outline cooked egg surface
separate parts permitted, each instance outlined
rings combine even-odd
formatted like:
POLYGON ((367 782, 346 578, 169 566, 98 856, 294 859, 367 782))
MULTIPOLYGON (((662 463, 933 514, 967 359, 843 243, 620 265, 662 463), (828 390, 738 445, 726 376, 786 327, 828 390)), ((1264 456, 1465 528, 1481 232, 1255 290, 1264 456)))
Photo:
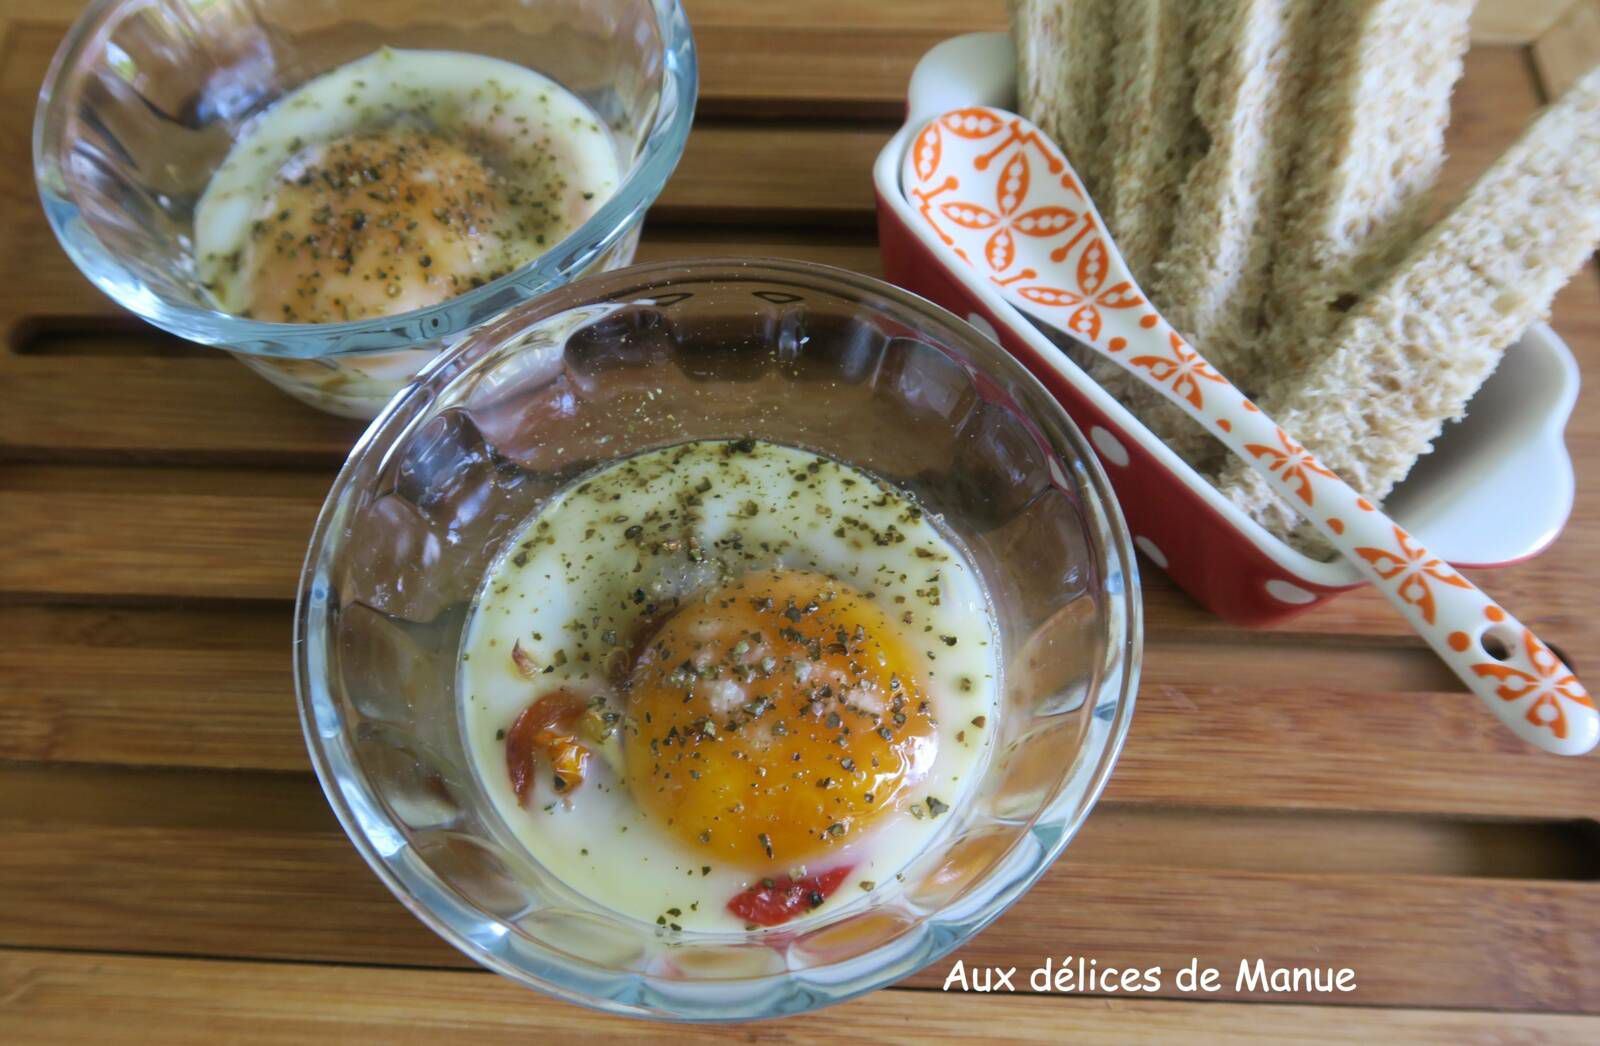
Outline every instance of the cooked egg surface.
POLYGON ((531 856, 574 890, 615 911, 662 926, 690 930, 743 930, 753 919, 728 910, 729 901, 764 884, 826 880, 832 893, 800 891, 799 917, 847 903, 892 878, 938 834, 986 760, 999 680, 993 616, 980 580, 960 549, 906 496, 858 469, 797 449, 746 439, 689 443, 617 462, 570 487, 530 520, 486 577, 465 632, 458 681, 464 730, 477 775, 502 818, 531 856))
POLYGON ((456 52, 383 49, 302 85, 248 123, 198 202, 195 219, 197 274, 223 310, 267 321, 303 323, 344 322, 430 306, 503 275, 539 256, 584 222, 615 191, 620 179, 617 146, 593 112, 576 96, 537 72, 498 59, 456 52))
POLYGON ((874 601, 824 574, 807 571, 756 571, 688 599, 648 640, 627 683, 624 747, 628 786, 642 809, 698 849, 751 869, 786 868, 820 859, 894 809, 927 775, 937 750, 936 721, 922 688, 923 664, 874 601))

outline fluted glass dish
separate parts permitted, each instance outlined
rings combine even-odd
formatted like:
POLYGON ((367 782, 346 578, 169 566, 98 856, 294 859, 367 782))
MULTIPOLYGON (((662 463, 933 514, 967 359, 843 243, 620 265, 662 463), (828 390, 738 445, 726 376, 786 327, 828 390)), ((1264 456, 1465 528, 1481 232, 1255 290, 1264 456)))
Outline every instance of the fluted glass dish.
POLYGON ((101 0, 92 3, 62 41, 42 88, 34 125, 35 174, 48 220, 69 256, 93 283, 128 310, 185 339, 227 350, 286 391, 320 409, 370 419, 418 369, 471 328, 584 273, 625 266, 632 259, 644 213, 662 189, 681 155, 694 113, 697 57, 679 0, 456 0, 435 4, 319 0, 101 0), (383 46, 453 50, 508 60, 549 76, 583 100, 607 124, 622 159, 623 182, 609 200, 581 226, 532 262, 474 290, 430 307, 385 317, 330 324, 268 323, 217 310, 196 275, 193 226, 196 203, 246 122, 293 88, 383 46))
POLYGON ((901 980, 963 942, 1019 897, 1066 847, 1103 788, 1129 724, 1140 663, 1141 615, 1134 555, 1115 500, 1090 448, 1056 402, 1018 363, 971 327, 926 301, 867 277, 806 263, 714 261, 637 267, 584 279, 516 309, 429 366, 372 424, 336 480, 315 528, 298 595, 295 650, 300 707, 311 757, 335 812, 369 864, 416 915, 473 959, 522 983, 611 1012, 680 1019, 739 1019, 795 1013, 901 980), (1002 679, 992 756, 933 844, 898 878, 798 925, 738 933, 676 932, 610 911, 549 874, 520 846, 477 781, 463 738, 455 684, 463 628, 485 573, 523 522, 576 479, 618 459, 688 440, 750 436, 820 452, 866 470, 912 494, 968 550, 996 611, 1002 679))

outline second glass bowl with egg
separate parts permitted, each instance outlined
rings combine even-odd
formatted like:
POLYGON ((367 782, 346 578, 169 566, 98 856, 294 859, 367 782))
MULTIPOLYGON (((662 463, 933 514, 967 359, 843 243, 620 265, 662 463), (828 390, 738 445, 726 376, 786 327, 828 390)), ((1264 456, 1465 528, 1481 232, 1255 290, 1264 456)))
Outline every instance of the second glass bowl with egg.
POLYGON ((33 133, 36 175, 47 216, 70 257, 95 284, 128 310, 183 338, 227 350, 290 394, 332 413, 369 419, 428 361, 474 326, 582 274, 629 263, 643 217, 680 158, 693 115, 697 80, 692 36, 677 0, 459 1, 436 5, 384 5, 341 0, 228 0, 200 5, 177 0, 105 0, 90 5, 60 46, 42 90, 33 133))
POLYGON ((937 307, 869 278, 799 262, 727 262, 643 266, 588 278, 519 307, 436 361, 374 422, 335 483, 313 536, 297 609, 297 680, 311 758, 352 841, 406 905, 469 956, 526 984, 616 1012, 693 1020, 771 1016, 820 1006, 908 976, 979 930, 1029 887, 1068 843, 1103 787, 1131 717, 1141 640, 1137 574, 1128 536, 1095 455, 1046 391, 997 346, 937 307))

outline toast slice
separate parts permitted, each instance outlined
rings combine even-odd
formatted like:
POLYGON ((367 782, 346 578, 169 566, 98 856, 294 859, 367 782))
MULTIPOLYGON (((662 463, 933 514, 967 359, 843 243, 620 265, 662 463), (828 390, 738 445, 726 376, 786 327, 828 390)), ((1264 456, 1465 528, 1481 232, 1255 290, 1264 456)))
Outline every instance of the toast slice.
POLYGON ((1110 179, 1098 203, 1124 257, 1142 286, 1151 283, 1152 267, 1168 241, 1176 214, 1177 192, 1205 143, 1193 107, 1195 69, 1181 57, 1188 53, 1196 18, 1194 5, 1183 0, 1129 0, 1121 7, 1113 35, 1106 140, 1110 179))
MULTIPOLYGON (((1186 59, 1196 22, 1194 5, 1183 0, 1129 0, 1121 6, 1113 35, 1106 138, 1109 178, 1097 203, 1126 261, 1142 286, 1151 286, 1155 261, 1165 250, 1175 218, 1178 189, 1204 146, 1204 137, 1193 109, 1194 69, 1186 59)), ((1096 354, 1087 359, 1087 372, 1193 466, 1219 452, 1215 444, 1202 430, 1116 363, 1096 354)))
MULTIPOLYGON (((1183 18, 1181 49, 1156 56, 1156 64, 1185 64, 1182 74, 1168 70, 1152 89, 1189 91, 1187 131, 1176 141, 1175 170, 1150 168, 1114 191, 1112 229, 1155 304, 1221 370, 1249 390, 1274 231, 1299 130, 1293 117, 1303 67, 1313 47, 1310 31, 1313 0, 1220 0, 1202 5, 1181 2, 1182 13, 1159 10, 1169 5, 1140 0, 1146 11, 1134 18, 1117 52, 1119 80, 1140 91, 1138 63, 1156 33, 1165 47, 1181 32, 1163 19, 1183 18), (1156 211, 1135 215, 1140 205, 1154 200, 1156 211)), ((1123 375, 1110 373, 1108 364, 1090 371, 1138 415, 1148 428, 1196 470, 1211 476, 1227 456, 1221 444, 1176 408, 1123 375)), ((1117 178, 1138 170, 1141 163, 1127 150, 1117 152, 1117 178)))
MULTIPOLYGON (((1600 244, 1600 69, 1597 65, 1533 122, 1526 132, 1471 187, 1464 196, 1349 313, 1337 328, 1335 349, 1316 362, 1274 413, 1278 421, 1326 464, 1372 500, 1381 501, 1439 435, 1445 422, 1462 417, 1469 400, 1496 365, 1503 349, 1548 312, 1553 296, 1600 244)), ((1236 461, 1218 483, 1224 493, 1273 532, 1312 554, 1327 554, 1326 544, 1251 471, 1236 461)))
POLYGON ((1288 165, 1298 143, 1300 83, 1314 48, 1311 29, 1314 0, 1217 0, 1195 7, 1198 19, 1190 59, 1196 72, 1194 106, 1208 143, 1181 186, 1171 245, 1157 265, 1157 277, 1149 292, 1168 318, 1215 365, 1250 394, 1258 367, 1258 335, 1272 249, 1288 176, 1288 165))
POLYGON ((1315 15, 1316 56, 1299 115, 1308 131, 1297 154, 1274 257, 1272 287, 1266 303, 1267 325, 1259 401, 1271 411, 1283 385, 1293 386, 1309 363, 1334 347, 1328 339, 1348 306, 1371 288, 1425 230, 1430 197, 1444 159, 1444 133, 1450 117, 1450 93, 1462 72, 1472 0, 1344 0, 1322 6, 1315 15))
POLYGON ((1091 196, 1097 200, 1106 185, 1105 112, 1111 79, 1111 41, 1118 5, 1114 0, 1010 0, 1011 29, 1018 60, 1019 112, 1045 130, 1066 153, 1091 196))

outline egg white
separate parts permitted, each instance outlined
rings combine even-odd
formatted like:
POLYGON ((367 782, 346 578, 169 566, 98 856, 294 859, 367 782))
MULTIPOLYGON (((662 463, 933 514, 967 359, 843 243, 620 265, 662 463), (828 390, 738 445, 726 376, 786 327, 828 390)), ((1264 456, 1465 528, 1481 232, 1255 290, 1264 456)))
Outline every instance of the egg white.
MULTIPOLYGON (((586 695, 606 693, 605 664, 642 616, 640 598, 662 604, 748 570, 788 568, 826 573, 873 597, 924 659, 926 689, 937 723, 938 755, 920 790, 955 808, 987 760, 1000 684, 999 654, 992 609, 980 579, 961 550, 900 492, 856 468, 800 450, 759 441, 734 454, 726 441, 708 441, 659 450, 611 464, 559 494, 526 524, 485 578, 465 632, 458 675, 462 725, 479 782, 509 829, 536 861, 576 891, 621 914, 691 930, 738 931, 745 925, 723 907, 758 877, 724 862, 703 859, 638 809, 615 765, 594 759, 588 781, 568 796, 555 792, 548 772, 540 773, 526 807, 519 806, 507 770, 504 734, 531 700, 559 688, 586 695), (690 530, 704 554, 697 563, 679 546, 655 555, 624 536, 629 525, 692 497, 698 500, 690 530), (531 681, 512 661, 514 644, 535 669, 531 681), (868 535, 889 533, 892 526, 904 539, 878 544, 868 535)), ((827 859, 827 868, 855 860, 852 875, 810 919, 864 896, 863 884, 888 884, 951 820, 950 815, 914 817, 904 811, 888 816, 827 859)))

